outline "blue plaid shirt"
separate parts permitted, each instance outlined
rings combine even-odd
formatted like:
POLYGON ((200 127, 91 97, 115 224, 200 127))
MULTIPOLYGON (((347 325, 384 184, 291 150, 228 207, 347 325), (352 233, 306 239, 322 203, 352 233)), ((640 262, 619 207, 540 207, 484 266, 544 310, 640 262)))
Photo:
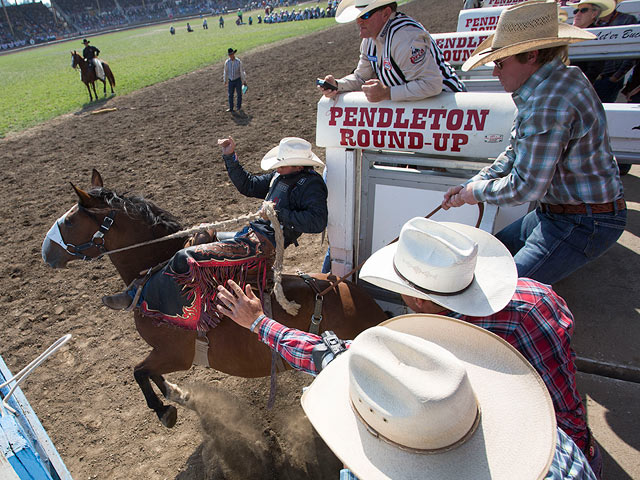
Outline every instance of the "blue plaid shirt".
MULTIPOLYGON (((549 470, 544 480, 563 480, 567 479, 578 480, 596 480, 596 477, 582 452, 568 436, 559 428, 557 428, 557 441, 554 456, 549 470)), ((340 471, 340 480, 359 480, 350 470, 345 468, 340 471)))
POLYGON ((468 182, 474 182, 473 194, 477 201, 498 205, 515 205, 536 201, 552 204, 594 204, 611 202, 623 196, 623 189, 614 155, 611 149, 604 109, 590 83, 577 67, 567 67, 558 58, 541 66, 512 96, 518 110, 511 136, 510 145, 490 166, 484 168, 468 182))

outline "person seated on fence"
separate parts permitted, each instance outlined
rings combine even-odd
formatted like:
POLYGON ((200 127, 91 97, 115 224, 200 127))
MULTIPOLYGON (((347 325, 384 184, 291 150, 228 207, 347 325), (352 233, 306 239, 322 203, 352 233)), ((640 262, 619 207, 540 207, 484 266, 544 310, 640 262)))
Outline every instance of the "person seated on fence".
POLYGON ((554 284, 604 253, 617 242, 625 228, 627 212, 622 183, 609 138, 605 111, 594 90, 579 69, 563 64, 562 59, 569 44, 597 38, 592 33, 557 21, 557 5, 553 2, 525 2, 506 8, 500 15, 495 32, 479 45, 462 67, 464 72, 489 62, 494 62, 493 76, 497 76, 505 91, 510 92, 517 108, 517 113, 509 145, 490 166, 486 167, 466 182, 451 188, 445 193, 442 205, 444 209, 483 202, 499 206, 510 206, 537 202, 537 208, 496 234, 514 256, 520 277, 532 278, 547 284, 554 284))
MULTIPOLYGON (((571 347, 574 319, 564 300, 548 286, 527 278, 518 278, 515 263, 507 248, 492 235, 474 227, 452 222, 437 222, 423 218, 413 218, 403 226, 398 241, 375 252, 363 265, 358 278, 383 289, 400 294, 405 304, 414 312, 443 315, 488 330, 508 342, 524 356, 543 379, 552 398, 558 425, 586 455, 593 470, 600 476, 602 462, 600 451, 587 426, 585 408, 576 385, 575 355, 571 347)), ((250 325, 264 343, 277 350, 293 367, 314 374, 320 369, 299 351, 310 355, 314 346, 323 343, 320 337, 287 328, 264 316, 260 302, 248 288, 243 293, 237 285, 230 283, 227 288, 219 287, 219 312, 246 327, 250 325)))
POLYGON ((276 229, 281 229, 284 237, 284 248, 291 244, 297 245, 298 238, 304 233, 321 233, 327 226, 327 188, 322 178, 312 167, 324 167, 323 163, 312 151, 310 143, 301 138, 289 137, 283 139, 262 158, 261 167, 270 173, 253 176, 241 166, 235 151, 236 144, 232 137, 218 140, 229 177, 241 194, 273 202, 280 225, 274 225, 266 218, 255 220, 238 232, 221 232, 209 243, 191 246, 176 253, 167 264, 147 278, 136 280, 122 293, 101 298, 105 306, 118 310, 138 307, 144 315, 160 318, 183 328, 205 330, 219 322, 214 305, 217 285, 233 279, 244 284, 249 273, 258 279, 258 288, 262 292, 266 286, 275 254, 276 242, 276 229), (139 295, 136 305, 132 305, 135 295, 139 295), (195 308, 199 308, 198 314, 193 313, 195 308))
MULTIPOLYGON (((605 60, 593 60, 572 63, 578 66, 593 85, 602 103, 611 103, 615 102, 624 84, 624 78, 626 74, 633 66, 633 59, 613 59, 605 60)), ((631 15, 619 13, 615 10, 616 6, 615 0, 591 0, 568 4, 575 7, 573 25, 582 28, 595 28, 605 26, 632 24, 637 23, 636 19, 631 15), (603 18, 608 20, 603 22, 603 18)))
POLYGON ((361 41, 359 62, 353 73, 337 80, 331 75, 324 76, 324 81, 337 86, 337 90, 320 88, 324 96, 331 98, 340 92, 363 91, 370 102, 378 102, 383 100, 402 101, 414 101, 437 95, 443 91, 458 92, 467 90, 464 84, 460 81, 451 65, 445 60, 442 52, 423 25, 412 18, 397 11, 397 3, 392 0, 344 0, 339 4, 336 14, 336 22, 341 23, 356 21, 359 28, 361 41))
POLYGON ((100 52, 98 48, 90 45, 90 41, 85 38, 82 42, 84 46, 82 54, 83 57, 91 69, 93 69, 98 77, 104 79, 105 75, 101 63, 97 58, 100 52))

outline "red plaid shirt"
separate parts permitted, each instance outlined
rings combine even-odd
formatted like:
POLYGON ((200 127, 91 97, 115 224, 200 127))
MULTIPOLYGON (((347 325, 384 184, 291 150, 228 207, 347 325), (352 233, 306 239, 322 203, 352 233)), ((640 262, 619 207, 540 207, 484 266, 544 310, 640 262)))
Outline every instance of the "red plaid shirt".
MULTIPOLYGON (((573 317, 564 300, 548 286, 527 278, 520 278, 513 299, 504 309, 488 317, 471 317, 448 311, 441 314, 460 319, 486 329, 501 337, 517 349, 532 365, 538 372, 547 386, 555 408, 557 423, 575 442, 582 451, 587 449, 588 434, 583 403, 577 390, 575 378, 576 370, 574 360, 575 354, 570 345, 574 322, 573 317)), ((294 368, 314 375, 318 373, 311 356, 314 346, 323 342, 319 336, 286 327, 268 318, 260 324, 259 335, 261 340, 279 353, 294 368)))

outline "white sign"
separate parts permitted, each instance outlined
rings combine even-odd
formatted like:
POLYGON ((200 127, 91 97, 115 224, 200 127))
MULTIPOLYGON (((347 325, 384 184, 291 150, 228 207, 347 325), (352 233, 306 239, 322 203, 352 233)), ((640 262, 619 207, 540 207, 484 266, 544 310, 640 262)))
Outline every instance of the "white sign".
POLYGON ((362 92, 353 92, 337 96, 337 101, 325 98, 318 103, 316 145, 323 147, 337 147, 353 149, 409 151, 418 153, 481 158, 495 157, 505 149, 509 141, 508 135, 512 126, 516 110, 510 94, 504 93, 443 93, 435 97, 417 102, 396 103, 388 101, 370 104, 362 92))

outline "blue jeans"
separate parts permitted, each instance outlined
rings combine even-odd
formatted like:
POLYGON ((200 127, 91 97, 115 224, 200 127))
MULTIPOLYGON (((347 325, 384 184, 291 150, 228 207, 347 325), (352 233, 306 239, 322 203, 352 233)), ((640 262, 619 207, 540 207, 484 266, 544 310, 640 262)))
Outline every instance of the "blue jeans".
POLYGON ((234 80, 229 80, 228 85, 228 98, 230 111, 234 109, 233 105, 234 91, 238 92, 237 93, 237 110, 240 110, 242 105, 242 80, 243 79, 239 78, 234 80))
POLYGON ((605 253, 620 237, 626 225, 627 209, 615 211, 617 212, 578 215, 546 213, 537 208, 499 232, 496 236, 509 250, 514 257, 519 277, 527 277, 549 285, 556 283, 584 265, 605 253))
POLYGON ((331 271, 331 262, 330 251, 330 247, 328 247, 323 262, 321 273, 330 273, 331 271))

